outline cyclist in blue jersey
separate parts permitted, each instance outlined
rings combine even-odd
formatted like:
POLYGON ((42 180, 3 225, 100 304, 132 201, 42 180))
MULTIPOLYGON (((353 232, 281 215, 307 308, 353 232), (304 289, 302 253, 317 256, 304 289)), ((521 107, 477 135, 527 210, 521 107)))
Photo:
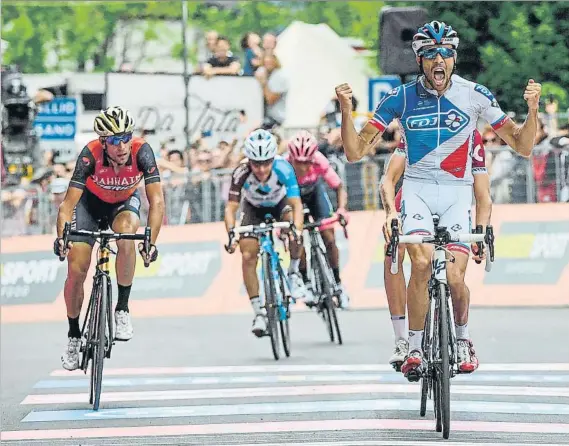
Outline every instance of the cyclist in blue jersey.
MULTIPOLYGON (((275 137, 268 131, 260 129, 253 132, 246 138, 244 146, 245 159, 233 172, 228 201, 225 210, 225 224, 229 235, 233 240, 237 213, 240 207, 242 211, 241 226, 256 225, 263 222, 266 214, 270 214, 278 220, 294 222, 297 240, 302 241, 303 215, 303 208, 300 196, 300 191, 293 166, 282 157, 277 156, 277 143, 275 137)), ((257 234, 243 233, 238 241, 242 255, 242 267, 244 283, 255 315, 253 321, 252 332, 259 337, 263 336, 266 330, 266 315, 259 299, 259 286, 257 272, 257 258, 259 246, 257 234)), ((289 275, 292 297, 300 299, 307 294, 299 269, 302 244, 290 241, 290 257, 289 275)), ((236 241, 230 248, 230 252, 234 252, 236 241)))
MULTIPOLYGON (((426 234, 434 232, 432 214, 440 215, 440 226, 446 226, 451 233, 470 232, 471 228, 473 132, 480 117, 489 122, 500 137, 520 155, 527 157, 531 155, 537 130, 541 85, 530 78, 523 94, 528 106, 528 116, 522 125, 515 124, 502 110, 491 92, 482 85, 474 83, 454 74, 459 41, 458 32, 443 22, 433 21, 422 26, 414 36, 412 45, 421 72, 417 79, 393 89, 380 101, 373 116, 360 131, 356 132, 352 118, 352 90, 347 83, 335 87, 342 111, 341 134, 346 155, 350 163, 359 160, 373 148, 391 121, 397 119, 407 143, 407 157, 398 157, 399 162, 405 163, 400 221, 395 206, 395 185, 388 181, 384 181, 385 208, 387 217, 384 229, 388 242, 391 235, 390 223, 393 218, 398 220, 404 234, 426 234)), ((412 265, 409 285, 407 290, 409 322, 409 352, 401 368, 408 381, 418 381, 423 370, 422 341, 424 322, 428 304, 427 286, 430 274, 430 260, 433 247, 429 245, 409 245, 408 250, 412 265)), ((470 373, 479 366, 468 329, 469 291, 464 281, 468 258, 468 247, 460 243, 449 246, 457 261, 448 264, 447 274, 452 296, 458 346, 458 368, 461 373, 470 373)))

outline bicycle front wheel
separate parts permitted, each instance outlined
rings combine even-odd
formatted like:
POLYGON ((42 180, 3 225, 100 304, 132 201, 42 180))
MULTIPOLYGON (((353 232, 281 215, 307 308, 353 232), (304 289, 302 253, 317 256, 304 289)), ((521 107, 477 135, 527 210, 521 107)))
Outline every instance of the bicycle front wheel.
POLYGON ((449 316, 448 312, 447 291, 445 284, 440 284, 439 289, 440 300, 439 317, 439 326, 440 334, 439 338, 440 344, 441 368, 439 375, 440 391, 440 400, 442 420, 443 439, 448 439, 450 434, 450 378, 449 341, 448 320, 449 316))
POLYGON ((421 417, 425 417, 426 413, 427 400, 429 396, 429 392, 433 386, 432 381, 433 379, 431 373, 431 330, 433 329, 431 322, 432 303, 433 303, 431 290, 429 293, 429 304, 427 314, 425 320, 424 331, 422 345, 424 358, 427 360, 427 367, 421 379, 421 391, 420 414, 421 417))
POLYGON ((317 248, 313 248, 311 258, 314 259, 313 266, 313 273, 318 286, 317 287, 322 296, 321 300, 319 303, 323 318, 325 322, 330 340, 330 342, 335 342, 335 337, 333 322, 332 309, 333 303, 330 294, 330 287, 327 280, 325 272, 325 266, 322 261, 322 254, 321 250, 317 248))
POLYGON ((93 408, 96 412, 99 409, 102 385, 103 368, 104 362, 106 338, 108 295, 108 276, 102 275, 98 282, 98 286, 96 312, 96 321, 95 336, 93 340, 93 358, 91 370, 91 379, 93 391, 93 408))
POLYGON ((279 318, 280 332, 284 351, 286 356, 290 358, 291 350, 290 329, 289 325, 290 311, 290 297, 287 293, 287 289, 285 284, 284 272, 279 262, 278 273, 279 271, 279 285, 282 301, 279 306, 279 318))
POLYGON ((322 287, 325 293, 325 301, 327 317, 327 322, 331 340, 333 343, 336 338, 340 345, 343 343, 336 310, 336 305, 334 299, 334 291, 336 288, 333 273, 330 267, 325 254, 321 249, 317 249, 317 263, 319 266, 322 283, 322 287))
POLYGON ((278 360, 280 356, 279 339, 279 324, 278 307, 276 301, 276 289, 273 274, 272 275, 271 261, 268 253, 262 253, 262 261, 263 283, 265 295, 265 307, 267 315, 267 330, 271 341, 271 345, 275 361, 278 360))

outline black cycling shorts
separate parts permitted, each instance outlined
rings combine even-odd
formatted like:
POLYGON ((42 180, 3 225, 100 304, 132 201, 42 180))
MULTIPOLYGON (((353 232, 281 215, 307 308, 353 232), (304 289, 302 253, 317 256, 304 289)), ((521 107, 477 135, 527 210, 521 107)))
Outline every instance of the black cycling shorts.
MULTIPOLYGON (((130 211, 136 214, 140 219, 140 212, 141 202, 138 189, 126 200, 118 203, 110 203, 103 201, 85 188, 79 201, 74 210, 71 223, 72 229, 94 231, 101 230, 105 230, 111 227, 116 216, 120 213, 126 211, 130 211)), ((83 236, 70 236, 69 240, 75 242, 83 242, 93 246, 95 242, 95 238, 83 236)))
POLYGON ((334 212, 333 207, 325 187, 323 183, 320 181, 307 193, 303 194, 301 193, 301 199, 305 207, 309 209, 310 213, 314 220, 324 219, 332 216, 334 212))
MULTIPOLYGON (((256 207, 252 205, 245 199, 242 202, 242 214, 240 226, 257 225, 265 221, 265 216, 269 214, 274 217, 277 221, 281 221, 283 215, 291 210, 291 207, 287 203, 287 199, 283 198, 275 207, 256 207)), ((242 239, 248 237, 253 238, 258 238, 257 234, 249 233, 240 234, 242 239)))

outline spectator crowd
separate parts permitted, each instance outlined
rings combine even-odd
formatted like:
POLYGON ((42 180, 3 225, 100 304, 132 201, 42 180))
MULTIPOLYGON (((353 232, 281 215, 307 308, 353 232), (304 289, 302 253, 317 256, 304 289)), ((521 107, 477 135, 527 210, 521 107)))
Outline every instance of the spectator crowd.
MULTIPOLYGON (((244 134, 230 141, 219 141, 213 145, 207 135, 201 135, 186 148, 174 139, 161 142, 157 152, 157 162, 162 175, 168 210, 166 223, 179 224, 216 220, 222 218, 224 201, 227 196, 230 173, 242 160, 244 134)), ((555 98, 549 97, 542 115, 531 162, 515 155, 488 125, 480 129, 486 149, 486 162, 492 181, 492 195, 495 203, 569 201, 569 123, 559 122, 555 98), (528 189, 528 182, 534 182, 533 190, 528 189)), ((231 42, 213 30, 205 33, 205 48, 195 72, 209 78, 226 75, 253 76, 262 88, 265 105, 265 115, 262 123, 252 123, 248 131, 260 127, 271 130, 276 136, 281 154, 286 151, 287 139, 300 129, 284 129, 282 125, 286 114, 286 100, 289 82, 277 56, 278 36, 270 32, 262 36, 253 32, 246 33, 241 40, 242 60, 234 55, 231 42)), ((76 161, 63 160, 57 151, 44 152, 43 164, 30 175, 21 177, 8 174, 5 159, 2 152, 2 189, 1 193, 5 235, 22 232, 22 228, 27 228, 27 233, 53 231, 57 207, 63 198, 76 161)), ((330 102, 323 107, 318 128, 310 129, 318 138, 320 151, 328 157, 341 175, 346 167, 340 132, 340 105, 334 96, 330 102)), ((376 161, 382 170, 386 159, 398 145, 402 135, 395 121, 387 129, 366 161, 376 161)), ((361 126, 369 119, 370 113, 355 113, 356 125, 361 126)), ((358 100, 353 98, 354 110, 358 110, 358 100)), ((353 187, 361 187, 361 180, 356 180, 353 187)), ((146 136, 144 129, 139 136, 146 136)), ((348 193, 351 184, 347 181, 348 193)))

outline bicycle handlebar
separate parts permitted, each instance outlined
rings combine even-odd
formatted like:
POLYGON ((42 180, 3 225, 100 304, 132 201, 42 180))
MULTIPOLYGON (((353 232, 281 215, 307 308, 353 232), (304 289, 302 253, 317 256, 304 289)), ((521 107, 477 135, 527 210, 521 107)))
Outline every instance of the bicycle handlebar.
POLYGON ((482 227, 476 229, 476 233, 450 234, 447 230, 441 234, 431 235, 399 235, 399 228, 397 219, 393 219, 391 223, 391 228, 392 234, 390 243, 385 254, 392 257, 392 262, 390 270, 392 274, 397 274, 398 270, 398 243, 415 244, 429 243, 441 246, 452 243, 478 243, 480 247, 484 243, 488 248, 489 254, 486 258, 485 270, 490 273, 494 259, 494 239, 493 228, 490 224, 486 228, 486 233, 482 234, 482 227))
POLYGON ((229 237, 228 245, 224 245, 225 250, 231 254, 230 248, 232 245, 236 234, 248 233, 251 232, 255 234, 259 234, 269 232, 275 229, 293 229, 292 233, 295 240, 298 242, 298 238, 296 233, 293 231, 296 227, 294 223, 289 221, 278 221, 274 222, 266 223, 264 222, 257 225, 252 225, 240 226, 231 230, 228 235, 229 237))
MULTIPOLYGON (((448 241, 451 243, 466 243, 483 242, 485 239, 485 234, 473 234, 465 233, 463 234, 450 234, 448 241)), ((438 240, 435 236, 431 235, 404 235, 402 236, 398 236, 399 243, 413 244, 430 243, 434 243, 438 240)))
MULTIPOLYGON (((120 233, 116 233, 112 231, 99 231, 79 230, 71 229, 71 223, 65 222, 62 239, 64 248, 67 247, 70 236, 85 236, 97 239, 104 239, 108 241, 113 240, 138 240, 143 241, 145 252, 149 253, 151 236, 151 227, 145 227, 144 234, 120 233)), ((59 256, 60 261, 64 261, 64 257, 59 256)), ((144 262, 146 268, 150 265, 144 262)))
POLYGON ((270 232, 274 228, 278 228, 285 229, 294 228, 294 222, 283 221, 285 222, 262 223, 258 225, 251 225, 241 226, 233 229, 234 234, 239 234, 249 232, 259 233, 270 232))
POLYGON ((313 222, 309 222, 304 224, 304 229, 311 230, 315 228, 318 228, 322 226, 332 224, 338 222, 342 228, 344 233, 345 238, 348 239, 348 235, 347 226, 348 223, 343 214, 336 214, 333 216, 318 220, 313 222))

